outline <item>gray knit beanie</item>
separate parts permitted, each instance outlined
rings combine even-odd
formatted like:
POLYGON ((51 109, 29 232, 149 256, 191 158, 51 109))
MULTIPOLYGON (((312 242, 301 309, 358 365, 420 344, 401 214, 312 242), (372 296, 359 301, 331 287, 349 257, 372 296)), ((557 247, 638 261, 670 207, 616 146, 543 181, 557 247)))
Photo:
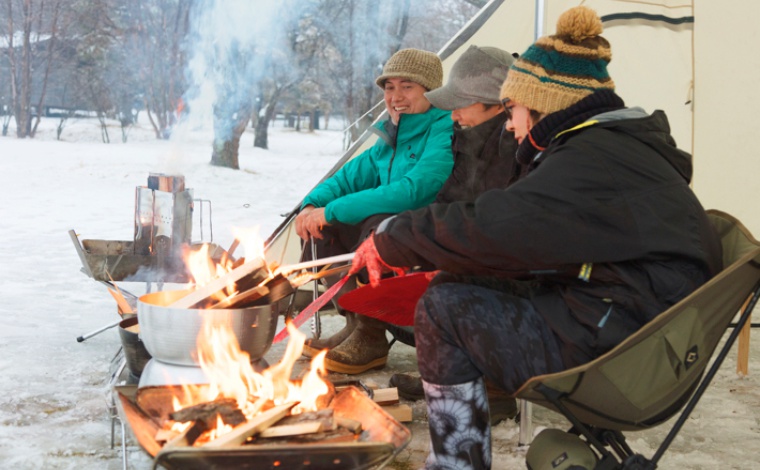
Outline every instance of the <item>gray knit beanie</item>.
POLYGON ((472 45, 461 55, 453 65, 446 85, 433 91, 425 93, 426 98, 438 109, 451 110, 463 108, 478 103, 483 103, 488 105, 500 104, 499 91, 514 60, 512 54, 494 47, 480 47, 472 45))
POLYGON ((383 73, 375 80, 379 87, 384 88, 385 81, 390 78, 404 78, 415 82, 421 85, 428 90, 432 90, 442 86, 443 70, 441 61, 437 55, 431 52, 417 49, 402 49, 397 52, 388 60, 383 69, 383 73))

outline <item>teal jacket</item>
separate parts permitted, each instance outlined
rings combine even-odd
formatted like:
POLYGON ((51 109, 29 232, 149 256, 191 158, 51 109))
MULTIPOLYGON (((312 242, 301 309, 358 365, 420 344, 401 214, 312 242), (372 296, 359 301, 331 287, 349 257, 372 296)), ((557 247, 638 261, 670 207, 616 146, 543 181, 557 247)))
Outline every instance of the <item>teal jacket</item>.
POLYGON ((433 202, 437 193, 450 174, 453 166, 451 143, 453 124, 449 112, 431 107, 427 112, 420 114, 401 114, 396 139, 386 132, 385 121, 375 125, 372 130, 381 136, 372 147, 348 162, 332 176, 313 189, 305 198, 302 207, 309 205, 324 207, 326 220, 331 223, 336 221, 353 225, 375 214, 387 213, 394 214, 423 207, 433 202))

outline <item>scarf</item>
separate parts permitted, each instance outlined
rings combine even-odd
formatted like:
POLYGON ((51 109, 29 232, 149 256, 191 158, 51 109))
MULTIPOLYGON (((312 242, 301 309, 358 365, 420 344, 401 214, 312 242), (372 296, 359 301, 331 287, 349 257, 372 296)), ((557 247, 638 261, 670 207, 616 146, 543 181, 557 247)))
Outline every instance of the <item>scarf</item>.
POLYGON ((574 127, 588 120, 594 116, 607 112, 621 109, 625 107, 623 100, 611 90, 600 90, 586 97, 569 107, 546 116, 537 123, 518 147, 516 158, 521 164, 528 165, 532 163, 537 153, 544 150, 551 142, 554 137, 561 132, 574 127))

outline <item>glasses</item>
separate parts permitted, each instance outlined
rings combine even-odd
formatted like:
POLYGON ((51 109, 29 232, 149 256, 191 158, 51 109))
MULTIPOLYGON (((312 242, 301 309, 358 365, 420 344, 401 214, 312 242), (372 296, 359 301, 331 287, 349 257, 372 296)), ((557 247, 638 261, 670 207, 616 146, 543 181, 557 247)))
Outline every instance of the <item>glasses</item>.
POLYGON ((505 98, 501 100, 502 107, 503 106, 507 121, 512 119, 512 110, 514 106, 515 105, 509 105, 510 101, 511 101, 510 98, 505 98))

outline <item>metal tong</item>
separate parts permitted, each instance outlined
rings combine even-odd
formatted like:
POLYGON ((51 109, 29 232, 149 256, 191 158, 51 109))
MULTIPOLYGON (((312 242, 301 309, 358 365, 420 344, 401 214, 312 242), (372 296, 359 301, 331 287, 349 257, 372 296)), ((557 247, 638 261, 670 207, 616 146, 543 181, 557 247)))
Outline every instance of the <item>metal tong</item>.
POLYGON ((324 258, 288 265, 284 265, 279 267, 274 270, 274 275, 280 274, 287 276, 300 272, 299 274, 317 274, 320 276, 311 278, 316 279, 343 271, 350 267, 350 261, 354 258, 354 253, 347 253, 349 254, 340 255, 324 258), (345 262, 348 264, 334 268, 324 269, 315 273, 306 270, 314 267, 325 266, 337 263, 343 263, 345 262))

